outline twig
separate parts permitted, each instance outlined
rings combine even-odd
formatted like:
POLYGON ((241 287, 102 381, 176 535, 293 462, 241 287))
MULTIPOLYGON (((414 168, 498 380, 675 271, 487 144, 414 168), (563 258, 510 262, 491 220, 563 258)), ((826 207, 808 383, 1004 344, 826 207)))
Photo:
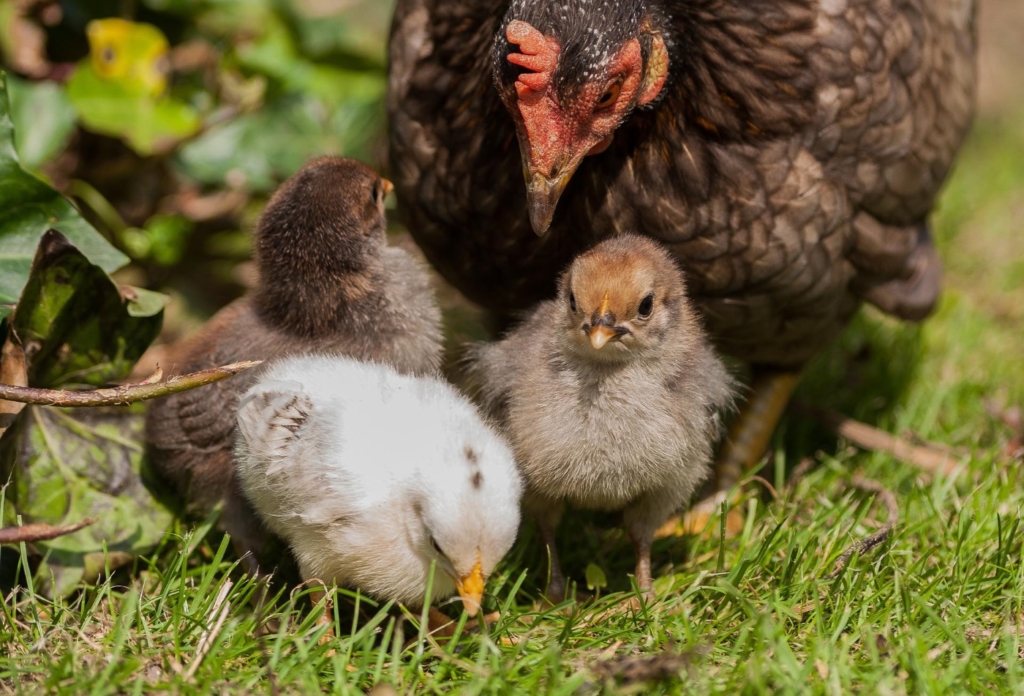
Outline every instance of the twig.
POLYGON ((812 417, 841 437, 864 449, 889 453, 898 459, 930 473, 941 473, 947 476, 952 475, 959 465, 954 458, 936 446, 929 444, 918 446, 873 427, 850 418, 834 410, 803 404, 796 404, 797 410, 812 417))
POLYGON ((0 384, 0 399, 15 402, 63 407, 86 407, 124 405, 177 393, 214 383, 261 364, 262 360, 241 362, 179 376, 157 383, 138 383, 88 391, 58 390, 23 387, 0 384))
POLYGON ((226 579, 216 597, 208 617, 216 616, 216 620, 212 627, 207 627, 201 635, 197 647, 196 655, 185 674, 183 679, 191 680, 199 666, 211 648, 213 642, 219 633, 230 611, 230 604, 225 601, 233 585, 232 580, 226 579))
POLYGON ((756 481, 765 487, 776 503, 780 502, 780 496, 772 484, 765 478, 759 475, 754 475, 750 477, 750 481, 756 481))
POLYGON ((63 526, 55 526, 43 523, 33 523, 0 529, 0 544, 15 544, 23 542, 27 543, 52 539, 78 531, 96 522, 96 518, 87 518, 77 523, 63 526))
POLYGON ((879 546, 891 537, 894 528, 898 521, 899 511, 896 499, 893 493, 877 482, 856 476, 850 482, 851 486, 860 490, 873 493, 882 500, 886 507, 888 518, 886 524, 881 530, 859 540, 853 544, 842 553, 836 561, 833 571, 824 577, 827 580, 835 579, 846 567, 851 557, 855 554, 861 555, 879 546))
POLYGON ((804 457, 792 471, 789 478, 786 483, 785 489, 788 493, 795 489, 797 485, 818 463, 809 457, 804 457))

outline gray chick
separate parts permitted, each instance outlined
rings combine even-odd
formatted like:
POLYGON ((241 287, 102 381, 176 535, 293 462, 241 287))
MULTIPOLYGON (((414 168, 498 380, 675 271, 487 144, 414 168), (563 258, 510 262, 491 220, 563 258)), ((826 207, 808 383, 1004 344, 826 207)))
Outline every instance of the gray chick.
MULTIPOLYGON (((269 202, 256 228, 255 248, 259 279, 254 291, 218 312, 197 334, 170 351, 168 376, 204 369, 241 360, 270 359, 309 353, 336 355, 389 364, 401 373, 422 375, 437 372, 442 356, 441 318, 425 267, 403 250, 386 246, 384 199, 393 186, 364 164, 348 158, 324 157, 311 161, 281 186, 269 202)), ((262 368, 199 389, 179 393, 152 403, 145 425, 151 471, 185 501, 187 513, 204 516, 223 501, 222 526, 241 548, 258 556, 267 538, 236 480, 232 454, 238 401, 260 376, 262 368)))
POLYGON ((524 322, 499 342, 477 346, 471 356, 471 371, 479 385, 484 406, 505 426, 525 481, 524 512, 534 517, 550 558, 549 600, 561 601, 566 587, 555 545, 555 531, 566 505, 579 509, 624 512, 624 523, 636 551, 636 581, 640 590, 651 596, 650 549, 655 530, 685 504, 708 474, 714 445, 720 433, 722 411, 732 406, 734 382, 712 348, 686 294, 682 273, 665 248, 646 237, 623 235, 604 242, 576 258, 560 280, 557 298, 541 303, 524 322))

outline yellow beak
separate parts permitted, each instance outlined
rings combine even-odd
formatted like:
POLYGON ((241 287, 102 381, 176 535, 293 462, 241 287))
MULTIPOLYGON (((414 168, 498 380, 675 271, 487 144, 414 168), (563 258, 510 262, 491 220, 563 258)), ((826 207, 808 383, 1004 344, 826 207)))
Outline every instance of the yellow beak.
POLYGON ((457 588, 466 612, 475 616, 481 608, 485 582, 483 577, 479 551, 476 563, 469 573, 456 581, 457 588))
POLYGON ((590 329, 589 335, 591 344, 594 348, 599 350, 611 340, 619 334, 615 329, 601 324, 597 324, 590 329))

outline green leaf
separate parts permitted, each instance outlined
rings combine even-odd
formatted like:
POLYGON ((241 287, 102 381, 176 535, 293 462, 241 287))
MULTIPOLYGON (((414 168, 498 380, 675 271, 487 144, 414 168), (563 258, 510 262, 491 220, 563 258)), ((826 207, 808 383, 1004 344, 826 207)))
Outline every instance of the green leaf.
POLYGON ((593 591, 607 587, 607 578, 602 568, 594 563, 589 563, 585 571, 585 577, 588 590, 593 591))
POLYGON ((100 78, 89 60, 82 60, 67 83, 67 92, 85 127, 95 132, 124 138, 139 154, 148 155, 159 149, 165 148, 197 132, 201 124, 199 114, 189 104, 170 98, 150 95, 125 82, 100 78))
POLYGON ((4 457, 0 471, 12 474, 12 484, 7 491, 9 507, 12 503, 25 522, 70 523, 92 517, 98 522, 76 533, 35 544, 43 556, 36 574, 38 581, 51 596, 64 596, 102 568, 104 550, 112 558, 148 553, 157 543, 172 520, 171 513, 157 503, 143 485, 141 476, 144 411, 140 403, 131 407, 63 409, 29 405, 2 440, 4 457))
POLYGON ((268 22, 263 35, 259 40, 239 45, 236 50, 239 61, 242 66, 276 79, 289 91, 317 96, 327 104, 358 103, 373 103, 382 100, 386 87, 384 71, 352 70, 310 61, 300 54, 295 41, 285 24, 280 19, 274 18, 268 22))
POLYGON ((313 97, 292 96, 276 100, 259 112, 243 115, 227 123, 216 126, 179 150, 177 163, 184 175, 201 183, 217 186, 227 186, 229 178, 237 186, 237 178, 242 176, 246 190, 259 192, 270 191, 280 182, 297 171, 308 158, 323 154, 336 153, 365 158, 370 157, 373 144, 372 134, 379 129, 382 118, 380 104, 332 110, 313 97))
POLYGON ((134 228, 127 228, 120 233, 121 243, 131 254, 134 259, 145 259, 164 266, 171 266, 179 262, 183 256, 193 227, 193 222, 181 215, 158 215, 151 217, 146 223, 144 229, 134 228))
POLYGON ((21 162, 26 169, 35 170, 62 151, 74 128, 76 116, 75 111, 61 86, 55 82, 47 81, 35 83, 8 77, 11 115, 15 130, 15 147, 21 162))
POLYGON ((49 229, 59 229, 91 261, 108 273, 128 263, 128 258, 114 248, 86 222, 68 200, 45 183, 28 173, 20 166, 14 145, 14 128, 10 116, 6 85, 6 76, 0 71, 0 320, 9 313, 26 283, 35 251, 41 237, 49 229))
MULTIPOLYGON (((156 501, 141 482, 144 417, 141 404, 125 408, 62 409, 38 406, 27 406, 0 439, 0 480, 11 480, 4 517, 20 514, 26 522, 57 524, 93 517, 99 521, 79 532, 35 545, 42 555, 37 579, 52 596, 61 596, 96 576, 106 564, 121 562, 148 551, 159 541, 172 516, 156 501)), ((25 289, 8 324, 29 359, 29 385, 58 388, 74 384, 98 385, 123 378, 160 330, 165 295, 133 287, 118 287, 100 267, 89 262, 61 233, 51 230, 40 241, 25 289)))
POLYGON ((290 22, 295 28, 303 53, 319 60, 332 56, 344 57, 349 56, 364 62, 382 66, 386 65, 389 27, 394 10, 393 3, 376 0, 358 0, 346 2, 340 12, 337 5, 311 2, 307 0, 289 0, 281 6, 290 22))
POLYGON ((33 263, 31 274, 12 320, 12 325, 24 348, 30 363, 29 382, 32 386, 55 388, 74 384, 100 385, 123 379, 159 332, 162 322, 162 309, 167 296, 133 288, 124 291, 128 301, 101 268, 91 263, 61 234, 52 231, 44 235, 33 263))

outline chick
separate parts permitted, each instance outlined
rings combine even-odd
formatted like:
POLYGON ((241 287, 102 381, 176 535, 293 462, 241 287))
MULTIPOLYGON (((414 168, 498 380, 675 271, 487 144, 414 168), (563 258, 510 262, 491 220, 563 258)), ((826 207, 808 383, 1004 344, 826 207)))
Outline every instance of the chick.
MULTIPOLYGON (((279 188, 264 210, 255 233, 255 254, 259 277, 255 289, 214 316, 194 337, 173 349, 167 362, 172 375, 244 360, 265 359, 314 352, 386 362, 402 372, 424 374, 436 372, 442 356, 440 316, 424 265, 402 250, 386 246, 384 200, 392 185, 366 166, 352 159, 325 157, 311 161, 279 188)), ((204 516, 223 501, 221 523, 242 551, 256 555, 246 561, 252 570, 266 539, 235 482, 232 452, 238 398, 254 383, 259 373, 251 370, 236 377, 154 402, 147 415, 146 432, 152 472, 185 501, 187 513, 204 516)))
POLYGON ((338 357, 308 356, 285 359, 272 366, 243 398, 238 414, 237 471, 241 486, 268 528, 289 543, 304 579, 314 578, 357 588, 377 598, 416 605, 424 601, 432 564, 436 564, 430 600, 442 600, 458 592, 467 611, 475 615, 480 607, 485 580, 512 545, 518 529, 521 483, 511 450, 498 433, 484 423, 472 404, 439 378, 402 375, 391 368, 338 357))
POLYGON ((686 295, 682 274, 666 250, 647 237, 623 235, 604 242, 576 258, 560 280, 557 298, 540 304, 525 321, 499 342, 477 346, 471 351, 470 362, 485 406, 501 421, 511 441, 525 483, 524 512, 534 517, 550 557, 549 599, 560 602, 566 588, 555 545, 555 531, 566 505, 580 509, 623 511, 625 526, 636 550, 636 584, 647 595, 651 594, 650 548, 655 530, 686 502, 708 474, 714 444, 719 435, 721 413, 733 403, 733 380, 711 347, 686 295))

